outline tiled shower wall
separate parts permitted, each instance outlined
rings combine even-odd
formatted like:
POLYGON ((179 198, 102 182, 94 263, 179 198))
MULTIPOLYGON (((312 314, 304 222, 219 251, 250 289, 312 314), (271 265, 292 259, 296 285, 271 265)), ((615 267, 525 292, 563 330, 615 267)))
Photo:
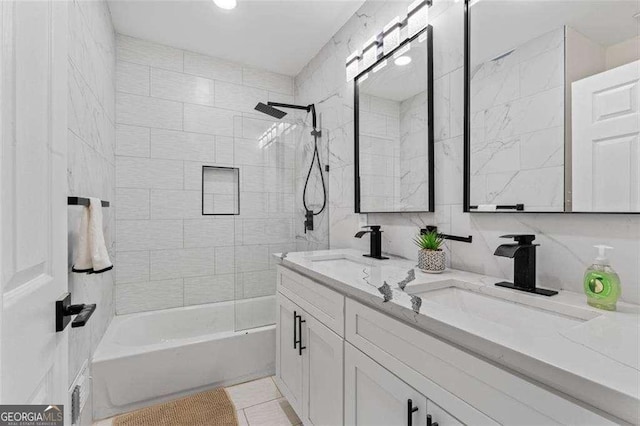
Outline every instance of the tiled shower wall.
MULTIPOLYGON (((97 197, 111 202, 111 207, 103 209, 105 238, 112 261, 115 257, 114 243, 115 215, 115 159, 114 155, 115 143, 115 36, 111 21, 111 17, 106 1, 68 1, 68 50, 68 194, 72 196, 97 197)), ((68 280, 73 303, 97 303, 97 309, 85 327, 69 329, 69 386, 74 379, 85 361, 90 359, 114 315, 114 271, 93 275, 69 273, 68 280)), ((70 206, 68 210, 69 250, 69 271, 73 261, 82 207, 70 206)), ((91 397, 82 412, 82 424, 91 424, 91 397)))
MULTIPOLYGON (((617 248, 611 258, 623 281, 623 300, 640 303, 640 215, 619 215, 462 213, 463 175, 463 41, 464 7, 462 1, 435 0, 430 12, 430 21, 434 28, 434 62, 435 168, 436 214, 369 214, 368 223, 383 225, 383 249, 391 253, 413 259, 417 259, 417 251, 411 240, 421 226, 437 224, 442 232, 473 236, 473 244, 447 242, 448 257, 451 267, 511 279, 513 266, 512 261, 492 256, 496 247, 506 241, 498 237, 505 234, 522 232, 537 234, 538 252, 538 280, 541 285, 581 292, 583 272, 595 255, 594 244, 605 243, 617 248)), ((368 241, 352 238, 359 226, 359 216, 353 213, 353 83, 345 81, 345 58, 381 29, 396 16, 405 16, 409 1, 378 1, 368 0, 331 39, 297 76, 295 82, 297 102, 318 102, 318 109, 322 115, 324 128, 329 131, 330 185, 330 244, 331 248, 354 247, 367 250, 368 241)))
POLYGON ((121 35, 117 39, 116 130, 116 187, 117 225, 116 313, 120 314, 271 295, 275 293, 275 272, 270 253, 295 250, 293 193, 295 188, 294 151, 288 139, 264 147, 257 140, 274 122, 252 110, 258 101, 293 102, 293 81, 290 77, 246 67, 218 59, 121 35), (240 168, 240 216, 203 216, 201 210, 201 174, 203 165, 240 168))

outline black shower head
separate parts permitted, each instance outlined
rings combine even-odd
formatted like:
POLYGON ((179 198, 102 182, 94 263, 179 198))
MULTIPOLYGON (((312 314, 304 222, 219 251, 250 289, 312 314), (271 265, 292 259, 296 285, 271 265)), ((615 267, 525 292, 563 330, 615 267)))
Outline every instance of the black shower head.
POLYGON ((273 117, 277 119, 282 119, 285 115, 286 117, 287 113, 264 103, 260 102, 255 106, 255 110, 256 110, 263 113, 273 117))

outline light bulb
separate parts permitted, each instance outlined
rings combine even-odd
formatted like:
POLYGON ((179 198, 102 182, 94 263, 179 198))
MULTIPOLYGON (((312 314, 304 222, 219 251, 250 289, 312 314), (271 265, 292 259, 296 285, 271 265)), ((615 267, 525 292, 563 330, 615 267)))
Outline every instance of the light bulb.
POLYGON ((235 8, 237 4, 237 0, 213 0, 216 5, 222 9, 229 10, 230 10, 235 8))
POLYGON ((397 58, 396 58, 394 62, 395 64, 399 66, 403 66, 408 65, 412 61, 411 57, 407 56, 401 56, 397 58))

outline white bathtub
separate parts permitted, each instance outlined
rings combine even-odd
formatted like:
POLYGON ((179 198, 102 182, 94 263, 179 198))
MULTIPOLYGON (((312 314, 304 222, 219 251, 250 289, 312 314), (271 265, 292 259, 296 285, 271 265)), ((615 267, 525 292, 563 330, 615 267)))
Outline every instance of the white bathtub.
POLYGON ((97 349, 92 361, 93 393, 93 419, 101 419, 180 396, 198 390, 234 384, 274 374, 275 370, 275 326, 271 325, 235 332, 233 326, 245 328, 254 324, 273 324, 275 320, 275 295, 259 298, 116 316, 111 323, 97 349), (234 324, 236 315, 240 321, 234 324))

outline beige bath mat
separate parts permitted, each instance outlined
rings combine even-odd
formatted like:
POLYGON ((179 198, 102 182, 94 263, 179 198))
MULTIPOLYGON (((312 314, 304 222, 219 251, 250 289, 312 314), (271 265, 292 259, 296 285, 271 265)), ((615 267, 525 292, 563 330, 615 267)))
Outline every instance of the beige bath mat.
POLYGON ((217 426, 238 425, 235 408, 224 388, 217 389, 193 395, 180 399, 145 408, 116 417, 113 422, 113 426, 217 426))

